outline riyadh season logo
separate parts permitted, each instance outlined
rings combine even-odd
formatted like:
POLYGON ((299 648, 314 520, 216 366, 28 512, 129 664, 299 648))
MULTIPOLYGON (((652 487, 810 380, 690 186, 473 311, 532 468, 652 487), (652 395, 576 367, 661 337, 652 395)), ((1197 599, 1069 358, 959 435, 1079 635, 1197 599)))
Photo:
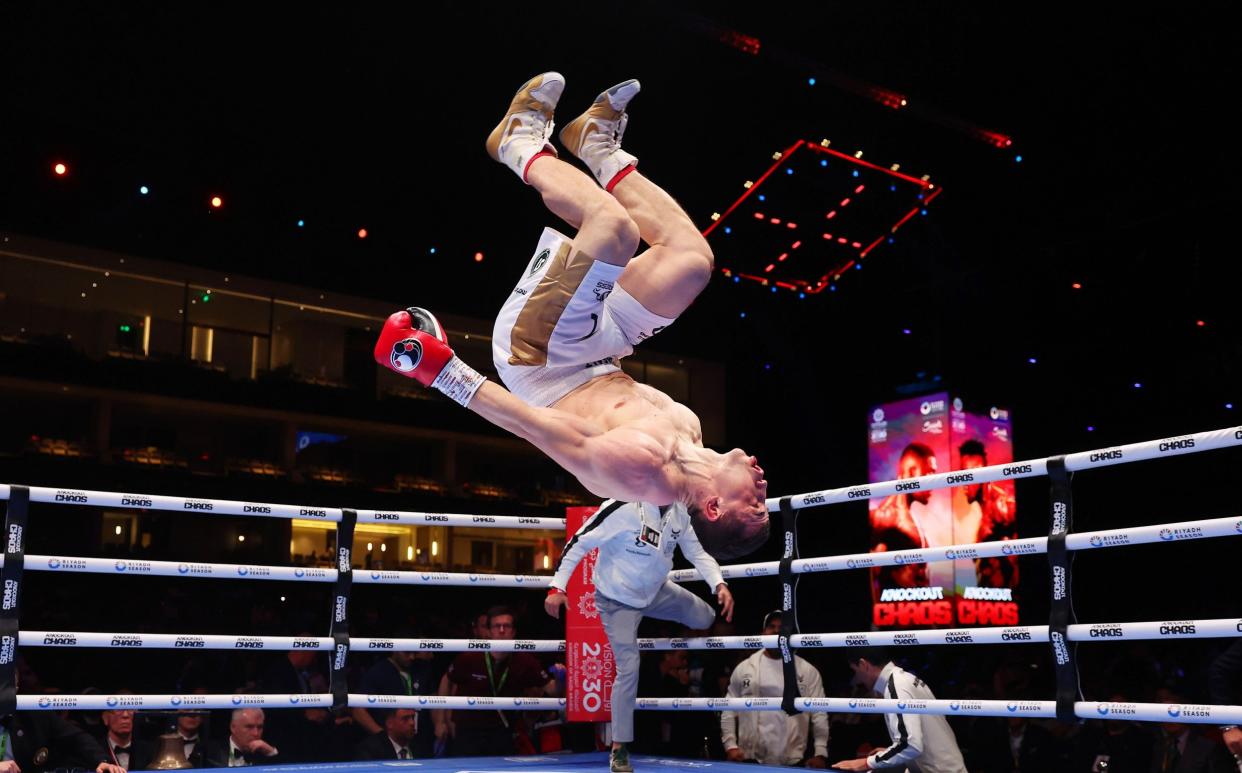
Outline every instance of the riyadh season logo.
MULTIPOLYGON (((955 712, 959 711, 960 707, 960 703, 957 701, 951 701, 949 705, 950 710, 955 712)), ((960 410, 960 408, 957 409, 960 410)))
POLYGON ((1089 541, 1092 547, 1100 547, 1103 545, 1103 541, 1102 537, 1098 536, 1092 536, 1089 541))
MULTIPOLYGON (((48 564, 49 569, 59 569, 61 565, 61 560, 53 558, 48 560, 47 564, 48 564)), ((1239 531, 1242 531, 1242 520, 1239 523, 1239 531)))
POLYGON ((105 701, 106 705, 110 707, 115 707, 119 702, 117 698, 113 696, 108 696, 105 701))
POLYGON ((1005 706, 1009 712, 1016 712, 1018 708, 1017 703, 1009 703, 1005 706))
POLYGON ((850 699, 848 702, 848 706, 851 708, 856 708, 858 707, 858 703, 857 699, 850 699))
POLYGON ((177 568, 178 573, 183 575, 188 573, 190 570, 189 564, 178 564, 178 570, 177 568))
POLYGON ((1101 716, 1107 716, 1110 712, 1110 705, 1107 703, 1100 703, 1097 708, 1097 713, 1101 716))
POLYGON ((1172 718, 1176 718, 1180 716, 1181 712, 1181 706, 1176 704, 1169 706, 1167 710, 1168 716, 1172 718))
POLYGON ((233 705, 239 705, 243 702, 243 698, 239 695, 234 695, 230 698, 233 705))
POLYGON ((872 417, 873 421, 877 423, 884 421, 885 417, 885 414, 882 408, 876 408, 873 412, 872 417))
POLYGON ((38 701, 38 705, 42 708, 48 708, 51 704, 51 699, 46 697, 40 697, 38 701))
POLYGON ((305 573, 304 569, 300 568, 294 568, 294 576, 300 579, 304 577, 305 573))
POLYGON ((960 412, 964 410, 964 406, 963 402, 960 397, 956 397, 953 401, 953 410, 960 412))
POLYGON ((170 697, 170 705, 175 706, 179 706, 182 702, 182 697, 175 695, 170 697))
POLYGON ((125 562, 121 561, 117 561, 114 565, 115 570, 118 572, 124 572, 127 567, 125 562))

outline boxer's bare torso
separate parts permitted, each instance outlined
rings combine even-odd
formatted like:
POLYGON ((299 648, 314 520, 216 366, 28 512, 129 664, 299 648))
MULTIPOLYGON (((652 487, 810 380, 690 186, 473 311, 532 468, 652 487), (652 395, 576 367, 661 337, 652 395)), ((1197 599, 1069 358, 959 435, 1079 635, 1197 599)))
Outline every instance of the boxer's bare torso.
MULTIPOLYGON (((702 433, 700 421, 694 413, 662 392, 647 385, 639 383, 623 372, 615 372, 594 379, 570 392, 551 407, 572 414, 597 425, 605 432, 615 436, 619 439, 656 452, 656 458, 667 464, 675 461, 686 447, 702 447, 702 433)), ((599 494, 601 489, 609 486, 606 476, 580 476, 580 480, 587 489, 599 494)))

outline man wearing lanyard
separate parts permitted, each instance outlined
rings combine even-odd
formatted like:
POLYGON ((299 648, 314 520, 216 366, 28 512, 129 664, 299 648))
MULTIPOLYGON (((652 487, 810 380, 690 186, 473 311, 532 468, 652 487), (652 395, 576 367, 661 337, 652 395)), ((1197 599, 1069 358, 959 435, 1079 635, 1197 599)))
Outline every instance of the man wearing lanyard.
MULTIPOLYGON (((555 691, 555 682, 535 657, 527 653, 485 652, 468 652, 457 655, 447 673, 449 695, 510 697, 534 697, 555 691)), ((514 753, 518 750, 515 741, 515 723, 519 719, 511 713, 487 710, 444 711, 437 719, 436 734, 437 745, 450 744, 455 755, 501 755, 514 753)), ((512 640, 516 638, 514 615, 507 607, 494 607, 487 612, 491 640, 512 640)))
POLYGON ((684 504, 677 503, 661 507, 646 503, 626 503, 609 500, 566 543, 545 600, 545 610, 555 618, 567 600, 565 589, 578 563, 594 548, 600 551, 594 570, 595 604, 613 652, 616 673, 611 695, 612 748, 609 765, 612 773, 633 772, 627 745, 634 740, 633 713, 637 690, 640 657, 636 637, 638 626, 643 616, 678 622, 692 629, 707 629, 717 617, 711 605, 667 578, 672 566, 674 549, 678 545, 716 595, 724 619, 731 621, 734 602, 716 561, 701 545, 684 504))
MULTIPOLYGON (((359 687, 361 693, 373 695, 413 695, 428 694, 431 684, 430 673, 431 661, 416 658, 415 653, 394 651, 387 657, 377 661, 365 673, 359 687)), ((373 709, 353 708, 351 712, 355 722, 369 734, 377 735, 385 731, 384 724, 387 712, 373 709)), ((394 638, 414 638, 416 634, 411 630, 399 630, 394 638)), ((426 712, 420 712, 415 721, 415 734, 426 712)), ((427 749, 419 749, 420 757, 427 749)))

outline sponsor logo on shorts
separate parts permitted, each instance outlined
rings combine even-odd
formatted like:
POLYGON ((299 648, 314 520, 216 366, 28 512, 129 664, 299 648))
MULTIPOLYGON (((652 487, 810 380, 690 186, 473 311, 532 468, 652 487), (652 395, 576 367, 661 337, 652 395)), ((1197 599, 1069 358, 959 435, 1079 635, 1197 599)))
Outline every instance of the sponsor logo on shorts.
POLYGON ((538 272, 547 262, 550 256, 550 249, 546 248, 537 254, 533 261, 528 275, 532 276, 538 272))

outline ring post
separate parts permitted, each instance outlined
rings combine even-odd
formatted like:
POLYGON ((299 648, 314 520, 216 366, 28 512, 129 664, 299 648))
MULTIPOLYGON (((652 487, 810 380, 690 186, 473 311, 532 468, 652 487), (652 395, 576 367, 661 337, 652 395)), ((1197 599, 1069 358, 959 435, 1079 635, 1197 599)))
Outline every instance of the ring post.
POLYGON ((348 603, 352 585, 352 551, 354 531, 357 520, 357 511, 344 508, 341 521, 337 525, 337 579, 335 584, 331 635, 333 639, 333 656, 331 666, 330 688, 333 698, 333 711, 339 714, 348 711, 348 686, 345 670, 349 648, 348 603))
POLYGON ((1056 685, 1056 712, 1058 721, 1076 724, 1075 702, 1082 700, 1076 655, 1077 643, 1071 643, 1068 637, 1068 627, 1077 623, 1072 602, 1072 567, 1073 555, 1067 550, 1066 539, 1072 528, 1072 495, 1070 477, 1064 456, 1049 458, 1047 466, 1051 486, 1050 499, 1051 522, 1048 543, 1048 556, 1052 589, 1049 626, 1049 638, 1054 656, 1056 685))
POLYGON ((20 603, 20 586, 24 565, 24 539, 27 527, 30 492, 27 486, 12 486, 5 516, 5 532, 6 536, 3 568, 0 574, 3 579, 3 603, 0 612, 0 716, 6 716, 15 711, 17 687, 15 677, 15 661, 18 642, 20 603))
POLYGON ((782 608, 781 626, 778 643, 783 663, 784 684, 781 707, 790 716, 798 713, 795 703, 800 694, 794 657, 790 645, 790 637, 798 632, 796 606, 796 593, 797 579, 792 570, 792 563, 797 557, 796 521, 798 513, 792 506, 791 497, 785 497, 780 500, 781 523, 783 531, 783 555, 778 568, 782 586, 782 608))

